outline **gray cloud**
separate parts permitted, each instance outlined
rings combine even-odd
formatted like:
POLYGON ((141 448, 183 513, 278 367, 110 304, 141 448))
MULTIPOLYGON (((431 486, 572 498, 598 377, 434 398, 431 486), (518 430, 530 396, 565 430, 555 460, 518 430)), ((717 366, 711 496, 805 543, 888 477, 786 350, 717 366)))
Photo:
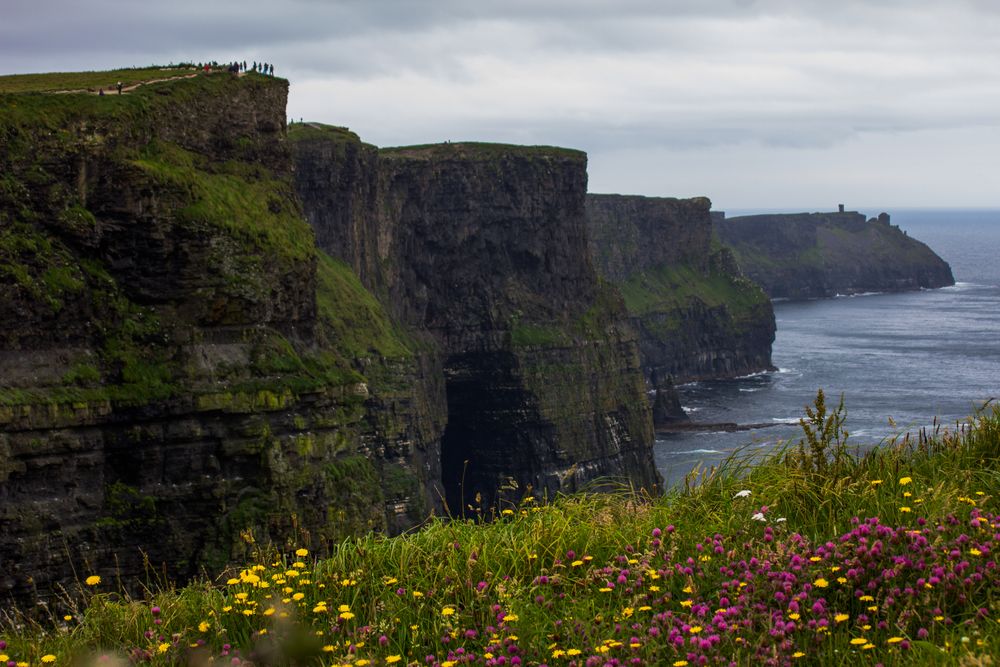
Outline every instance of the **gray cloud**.
MULTIPOLYGON (((1000 4, 992 0, 664 0, 447 0, 249 1, 145 3, 120 0, 91 0, 84 5, 66 0, 6 0, 0 25, 0 61, 13 72, 83 69, 186 60, 267 60, 292 81, 289 115, 351 126, 373 143, 396 144, 462 138, 571 145, 590 151, 592 182, 599 189, 674 194, 647 188, 677 180, 681 163, 704 165, 690 172, 706 179, 699 193, 755 198, 763 189, 746 187, 748 165, 764 165, 787 181, 786 196, 818 196, 823 183, 838 176, 856 188, 857 161, 866 154, 887 150, 932 156, 947 153, 948 173, 934 181, 932 167, 895 164, 895 171, 864 171, 886 189, 905 194, 909 182, 913 199, 894 204, 944 203, 948 190, 969 197, 959 155, 989 148, 996 153, 1000 110, 1000 4), (810 178, 802 157, 824 160, 823 178, 810 178), (622 160, 634 160, 633 174, 622 160)), ((1000 183, 996 169, 987 164, 987 178, 966 168, 966 183, 1000 183)), ((998 203, 994 186, 980 185, 975 204, 998 203)), ((747 200, 736 205, 769 205, 747 200)))

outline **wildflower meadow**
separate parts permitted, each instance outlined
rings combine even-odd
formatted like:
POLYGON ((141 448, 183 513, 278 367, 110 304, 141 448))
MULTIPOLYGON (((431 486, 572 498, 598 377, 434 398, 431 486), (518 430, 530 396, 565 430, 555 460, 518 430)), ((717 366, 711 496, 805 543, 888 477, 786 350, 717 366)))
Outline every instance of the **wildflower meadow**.
POLYGON ((6 609, 0 622, 0 662, 9 667, 81 664, 311 665, 548 666, 872 664, 987 664, 1000 650, 1000 602, 999 409, 985 410, 956 428, 886 442, 865 452, 848 452, 841 408, 828 412, 820 397, 803 426, 814 435, 754 463, 736 454, 719 469, 694 472, 686 488, 652 498, 628 491, 560 497, 544 505, 528 495, 520 504, 496 509, 490 519, 431 519, 423 529, 397 537, 369 535, 345 542, 324 558, 315 558, 307 545, 260 545, 257 558, 217 578, 177 587, 157 584, 139 596, 122 593, 106 573, 87 573, 76 590, 49 602, 47 618, 6 609))

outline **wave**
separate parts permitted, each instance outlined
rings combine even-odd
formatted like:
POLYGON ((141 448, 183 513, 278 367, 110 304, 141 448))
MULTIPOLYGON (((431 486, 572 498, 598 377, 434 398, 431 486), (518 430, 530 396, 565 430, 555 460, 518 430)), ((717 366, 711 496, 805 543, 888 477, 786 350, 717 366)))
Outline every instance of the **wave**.
POLYGON ((746 388, 740 387, 738 392, 744 392, 749 393, 761 391, 764 387, 756 387, 746 388))
POLYGON ((700 411, 704 409, 705 408, 699 407, 694 407, 682 406, 682 410, 687 414, 688 414, 700 411))
POLYGON ((796 417, 792 418, 772 417, 771 420, 776 423, 787 424, 799 424, 800 418, 796 417))
POLYGON ((737 380, 742 379, 746 379, 764 376, 768 375, 771 371, 764 370, 762 371, 755 372, 748 374, 739 376, 735 376, 732 378, 737 380))
POLYGON ((839 293, 835 294, 832 298, 850 298, 870 296, 885 294, 885 292, 877 291, 868 291, 870 292, 852 293, 845 294, 839 293))
POLYGON ((721 450, 709 449, 692 449, 694 450, 675 451, 670 453, 673 454, 679 455, 698 454, 720 454, 725 453, 721 450))

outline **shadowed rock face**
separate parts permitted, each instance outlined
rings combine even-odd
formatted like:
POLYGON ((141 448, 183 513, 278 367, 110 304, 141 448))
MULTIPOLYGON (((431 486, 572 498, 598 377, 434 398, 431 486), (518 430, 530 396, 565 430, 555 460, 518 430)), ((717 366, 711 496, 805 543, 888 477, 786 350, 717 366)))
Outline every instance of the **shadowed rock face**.
POLYGON ((305 127, 294 136, 297 184, 308 217, 325 249, 356 268, 365 282, 400 320, 428 335, 442 355, 449 418, 442 441, 443 480, 450 509, 458 514, 477 500, 487 506, 502 487, 514 498, 530 487, 535 493, 570 490, 599 477, 617 477, 650 489, 659 481, 651 457, 652 436, 634 336, 625 324, 619 297, 600 285, 588 258, 584 212, 586 165, 584 154, 560 149, 468 144, 457 144, 377 151, 358 143, 356 138, 331 128, 305 127))
POLYGON ((772 298, 802 299, 876 291, 900 291, 940 287, 955 284, 950 267, 928 247, 890 224, 888 214, 868 221, 859 212, 759 215, 727 218, 718 213, 716 224, 721 241, 733 248, 740 265, 750 278, 761 284, 772 298))
POLYGON ((179 580, 245 556, 252 540, 299 543, 320 552, 345 536, 372 528, 394 532, 412 526, 440 504, 440 442, 446 408, 441 362, 399 331, 346 265, 318 253, 293 188, 284 124, 287 81, 216 75, 151 86, 127 96, 0 96, 0 416, 0 597, 26 598, 75 581, 74 571, 128 579, 144 574, 144 556, 179 580))
MULTIPOLYGON (((592 194, 587 196, 587 217, 592 257, 599 272, 622 291, 631 320, 639 334, 641 360, 645 376, 656 389, 669 389, 669 382, 738 376, 771 368, 771 347, 776 329, 771 304, 759 287, 743 277, 729 252, 715 243, 707 198, 681 199, 592 194)), ((665 401, 657 413, 664 416, 670 414, 665 401)), ((675 409, 674 418, 684 418, 675 409)))

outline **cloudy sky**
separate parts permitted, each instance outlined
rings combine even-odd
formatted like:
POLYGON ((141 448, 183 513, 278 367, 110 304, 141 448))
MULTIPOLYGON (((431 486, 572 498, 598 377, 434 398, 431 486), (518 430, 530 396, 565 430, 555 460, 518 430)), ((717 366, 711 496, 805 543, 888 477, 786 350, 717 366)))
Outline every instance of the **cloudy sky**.
POLYGON ((672 196, 709 195, 720 210, 752 207, 828 209, 843 201, 852 207, 949 206, 1000 207, 1000 0, 309 0, 279 1, 0 0, 0 69, 6 73, 94 69, 182 61, 247 59, 274 62, 276 74, 290 78, 289 116, 351 127, 369 142, 384 146, 441 141, 476 140, 572 146, 589 152, 590 191, 672 196))

